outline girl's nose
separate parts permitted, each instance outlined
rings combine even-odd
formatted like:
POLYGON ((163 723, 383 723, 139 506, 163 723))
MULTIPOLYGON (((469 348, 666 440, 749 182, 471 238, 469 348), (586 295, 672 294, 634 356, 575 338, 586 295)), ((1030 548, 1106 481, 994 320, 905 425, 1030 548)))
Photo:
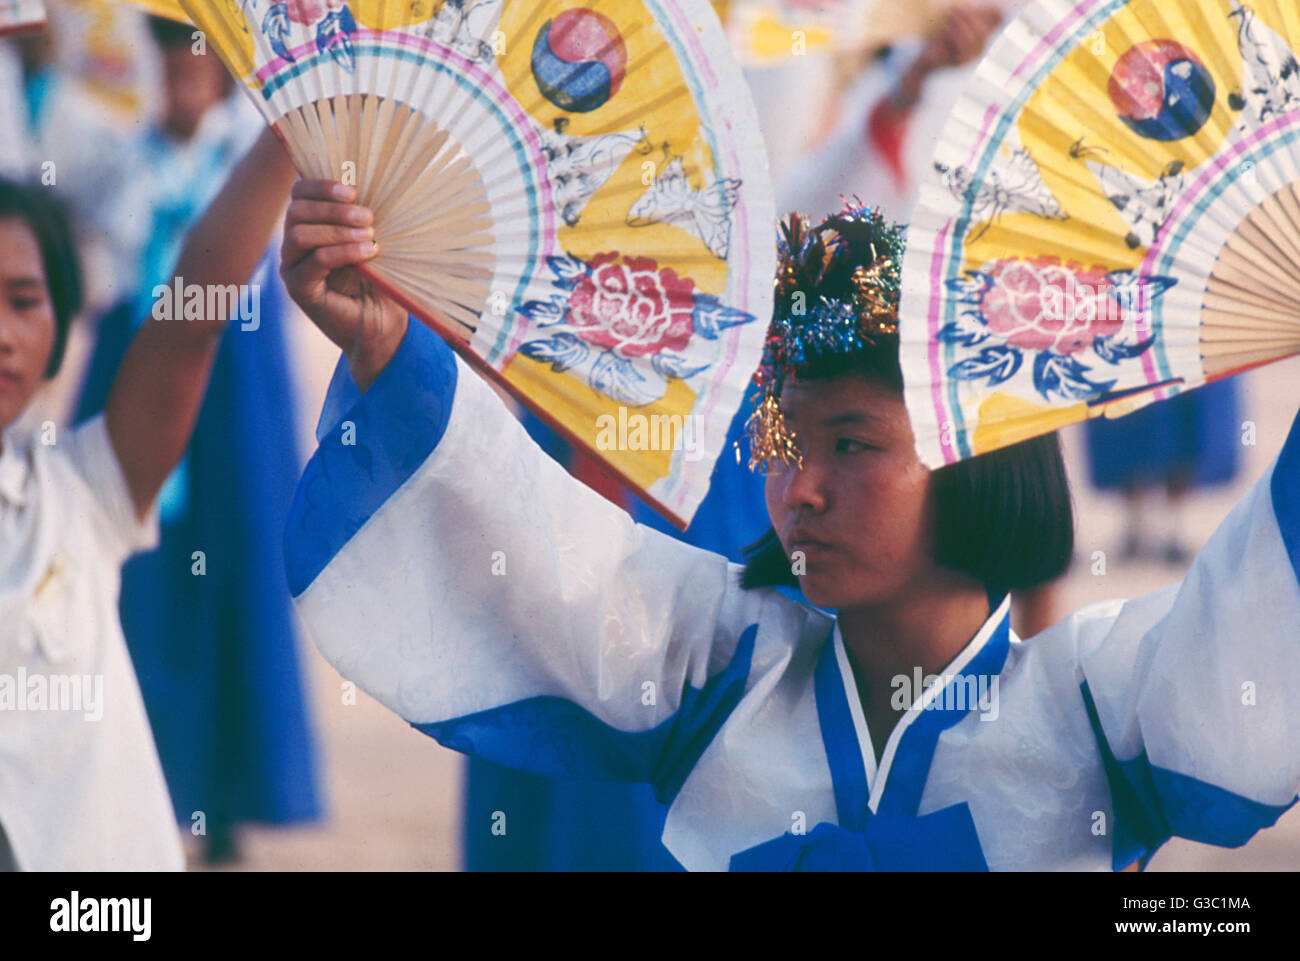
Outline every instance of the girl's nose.
POLYGON ((805 508, 816 513, 826 510, 828 499, 825 483, 825 472, 805 456, 803 468, 790 468, 784 494, 784 502, 790 509, 805 508))

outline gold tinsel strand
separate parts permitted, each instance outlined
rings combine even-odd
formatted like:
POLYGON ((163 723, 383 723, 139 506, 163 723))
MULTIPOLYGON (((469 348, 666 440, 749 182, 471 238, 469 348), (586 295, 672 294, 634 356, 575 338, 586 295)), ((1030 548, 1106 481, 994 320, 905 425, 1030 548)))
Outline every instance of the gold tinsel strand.
POLYGON ((866 333, 894 334, 898 332, 896 305, 891 302, 890 292, 897 287, 891 284, 885 273, 894 267, 892 259, 877 260, 868 268, 860 266, 854 270, 851 279, 855 304, 866 333))
POLYGON ((753 470, 769 470, 773 465, 802 467, 802 457, 796 444, 794 435, 787 426, 777 398, 769 387, 746 423, 746 427, 751 445, 749 468, 753 470))

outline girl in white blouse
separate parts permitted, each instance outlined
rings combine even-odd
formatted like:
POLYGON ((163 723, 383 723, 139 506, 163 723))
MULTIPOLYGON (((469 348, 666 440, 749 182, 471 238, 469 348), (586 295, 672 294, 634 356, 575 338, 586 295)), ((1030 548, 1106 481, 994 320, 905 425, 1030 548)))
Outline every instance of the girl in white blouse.
POLYGON ((189 237, 176 268, 177 285, 156 300, 153 321, 143 325, 126 355, 102 415, 74 429, 57 430, 47 422, 34 437, 22 438, 14 426, 40 388, 59 368, 71 318, 79 308, 80 288, 75 254, 62 218, 40 188, 0 181, 0 479, 0 713, 0 867, 25 870, 176 869, 183 867, 181 844, 117 613, 120 565, 131 553, 152 546, 156 537, 155 497, 187 446, 232 303, 210 293, 247 281, 281 213, 295 173, 269 132, 253 146, 189 237), (171 295, 177 289, 202 292, 203 307, 186 313, 171 295))

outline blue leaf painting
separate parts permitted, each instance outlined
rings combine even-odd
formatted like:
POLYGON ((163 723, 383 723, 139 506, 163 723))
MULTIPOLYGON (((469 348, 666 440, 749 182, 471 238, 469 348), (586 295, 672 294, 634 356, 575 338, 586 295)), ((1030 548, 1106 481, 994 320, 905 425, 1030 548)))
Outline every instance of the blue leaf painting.
POLYGON ((565 318, 567 311, 567 299, 560 296, 552 296, 549 300, 545 301, 536 300, 527 302, 519 308, 519 312, 540 328, 560 323, 565 318))
POLYGON ((619 402, 633 406, 641 406, 651 402, 656 398, 645 378, 628 359, 622 357, 612 350, 606 350, 597 357, 590 375, 591 386, 619 402))
POLYGON ((653 356, 651 363, 655 371, 665 378, 670 377, 686 380, 708 369, 712 364, 706 363, 693 366, 689 365, 685 356, 661 353, 653 356))
POLYGON ((287 43, 291 27, 286 2, 278 2, 272 4, 263 20, 262 31, 267 37, 275 53, 286 61, 295 62, 287 43))
POLYGON ((319 51, 326 52, 342 67, 350 72, 354 69, 354 61, 350 37, 344 23, 351 23, 354 30, 356 26, 345 6, 341 11, 328 14, 317 27, 316 42, 319 51), (346 14, 346 22, 342 15, 346 14))
POLYGON ((1017 348, 1006 345, 983 348, 976 357, 968 358, 952 366, 948 373, 950 377, 962 380, 975 380, 987 378, 990 386, 1001 383, 1011 378, 1021 366, 1023 359, 1021 351, 1017 348))
POLYGON ((1110 337, 1099 336, 1094 339, 1093 346, 1094 351, 1104 360, 1112 364, 1118 364, 1121 360, 1130 359, 1140 355, 1152 346, 1156 338, 1152 337, 1134 344, 1119 342, 1110 337))
POLYGON ((550 363, 556 372, 563 372, 583 362, 591 351, 589 345, 572 333, 559 333, 550 338, 526 342, 519 347, 520 352, 532 359, 550 363))
POLYGON ((552 284, 561 289, 574 289, 579 279, 589 270, 584 262, 566 254, 561 256, 550 256, 546 258, 548 266, 556 278, 552 284))
POLYGON ((1055 394, 1070 400, 1085 400, 1112 387, 1116 381, 1094 382, 1086 377, 1087 367, 1072 357, 1043 350, 1035 360, 1033 374, 1035 387, 1044 398, 1049 399, 1055 394))
POLYGON ((707 339, 716 339, 723 330, 751 322, 756 318, 752 314, 721 304, 716 297, 706 294, 696 294, 693 318, 695 331, 707 339))

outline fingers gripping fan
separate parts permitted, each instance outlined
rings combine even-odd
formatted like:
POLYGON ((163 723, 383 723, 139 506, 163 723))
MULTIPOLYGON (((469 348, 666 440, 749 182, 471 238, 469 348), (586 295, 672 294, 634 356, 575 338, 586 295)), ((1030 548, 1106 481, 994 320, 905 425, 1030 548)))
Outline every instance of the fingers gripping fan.
POLYGON ((921 459, 933 468, 1100 414, 1113 416, 1245 369, 1300 352, 1300 17, 1293 0, 1085 0, 1042 0, 1009 25, 985 58, 947 124, 911 226, 903 274, 900 331, 907 401, 921 459))
POLYGON ((771 303, 774 207, 753 108, 715 16, 703 0, 448 0, 435 4, 391 0, 182 0, 182 5, 284 140, 302 175, 351 183, 374 212, 379 255, 362 269, 366 276, 451 341, 469 362, 504 386, 679 525, 685 526, 706 492, 712 467, 760 355, 771 303))

